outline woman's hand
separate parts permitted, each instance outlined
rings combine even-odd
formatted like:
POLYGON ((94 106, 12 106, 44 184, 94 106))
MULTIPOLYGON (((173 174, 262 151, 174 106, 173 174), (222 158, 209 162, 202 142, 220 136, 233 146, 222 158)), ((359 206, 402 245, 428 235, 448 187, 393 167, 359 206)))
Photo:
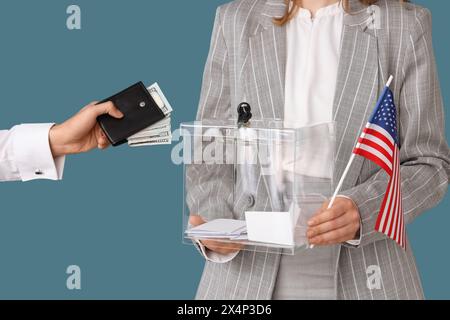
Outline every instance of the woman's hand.
MULTIPOLYGON (((210 240, 202 240, 201 243, 208 249, 214 252, 221 254, 226 255, 237 252, 241 250, 243 246, 238 244, 222 242, 218 241, 210 240)), ((189 221, 190 225, 194 227, 206 223, 206 222, 201 216, 195 215, 191 215, 189 221)))
POLYGON ((97 105, 93 102, 84 108, 77 114, 65 122, 51 128, 49 135, 50 148, 54 157, 80 153, 89 151, 96 148, 103 149, 109 147, 109 142, 103 131, 97 123, 97 117, 104 114, 108 114, 113 117, 120 119, 124 115, 114 106, 112 102, 108 102, 97 105))
POLYGON ((310 245, 330 245, 339 244, 348 241, 357 239, 360 228, 360 216, 358 208, 352 200, 338 196, 331 209, 328 209, 329 202, 324 203, 322 207, 316 215, 308 221, 308 228, 307 235, 310 245))

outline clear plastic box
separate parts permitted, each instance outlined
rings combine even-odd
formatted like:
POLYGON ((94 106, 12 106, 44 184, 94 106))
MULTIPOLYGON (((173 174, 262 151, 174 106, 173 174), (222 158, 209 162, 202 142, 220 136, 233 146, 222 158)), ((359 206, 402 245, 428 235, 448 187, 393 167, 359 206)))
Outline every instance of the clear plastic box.
POLYGON ((332 193, 332 183, 335 145, 335 123, 326 123, 297 129, 285 128, 282 121, 252 121, 246 126, 239 127, 231 121, 205 121, 181 124, 181 135, 183 142, 184 184, 183 237, 185 244, 201 243, 218 248, 292 254, 298 249, 308 247, 308 242, 306 236, 307 222, 322 206, 332 193))

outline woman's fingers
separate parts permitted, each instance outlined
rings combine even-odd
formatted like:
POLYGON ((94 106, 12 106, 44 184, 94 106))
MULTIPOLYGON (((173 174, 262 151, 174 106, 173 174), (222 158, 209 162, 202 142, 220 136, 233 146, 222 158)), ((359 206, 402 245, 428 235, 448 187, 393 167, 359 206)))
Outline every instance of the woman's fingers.
POLYGON ((341 204, 335 204, 332 208, 321 212, 319 210, 319 213, 308 221, 308 225, 309 227, 313 227, 324 223, 338 218, 343 215, 346 211, 343 205, 341 204))
POLYGON ((345 198, 337 198, 332 208, 321 212, 321 211, 308 222, 309 227, 307 231, 307 236, 310 244, 315 245, 328 245, 340 243, 354 239, 360 228, 360 216, 356 206, 352 200, 345 198))
MULTIPOLYGON (((238 251, 242 249, 242 245, 233 243, 222 242, 213 240, 202 240, 201 243, 208 249, 217 253, 226 255, 227 254, 233 253, 238 251)), ((206 222, 201 216, 197 215, 190 215, 189 220, 189 224, 195 227, 203 224, 206 222)))
POLYGON ((354 229, 354 225, 346 225, 346 226, 314 237, 309 240, 310 244, 319 245, 331 245, 341 243, 353 239, 355 235, 354 229))
POLYGON ((337 218, 323 223, 314 227, 309 228, 307 232, 307 237, 310 239, 314 237, 334 230, 339 229, 353 222, 352 217, 349 215, 345 214, 337 218))
POLYGON ((205 221, 201 216, 197 215, 190 215, 189 222, 189 224, 195 227, 201 225, 205 223, 205 221))
POLYGON ((203 245, 210 250, 220 254, 224 254, 224 255, 236 252, 242 249, 242 245, 236 244, 228 243, 217 241, 211 241, 207 240, 202 242, 203 245))

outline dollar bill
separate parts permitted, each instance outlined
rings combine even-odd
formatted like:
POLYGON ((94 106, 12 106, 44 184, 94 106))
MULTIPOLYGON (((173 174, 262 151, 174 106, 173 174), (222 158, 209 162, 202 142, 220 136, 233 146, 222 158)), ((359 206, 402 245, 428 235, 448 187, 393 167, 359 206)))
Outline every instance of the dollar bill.
POLYGON ((144 133, 150 131, 159 130, 167 128, 170 128, 171 125, 170 120, 171 120, 170 117, 169 117, 151 126, 144 129, 137 134, 144 133))
POLYGON ((159 130, 149 131, 134 136, 128 139, 128 144, 131 146, 144 146, 162 144, 171 144, 172 140, 172 134, 170 128, 165 130, 159 130))
POLYGON ((143 130, 144 131, 152 129, 161 127, 166 126, 171 124, 171 120, 170 116, 167 116, 167 117, 160 121, 154 124, 143 130))
POLYGON ((165 139, 157 139, 139 142, 129 142, 129 146, 132 147, 152 146, 159 145, 169 145, 172 143, 172 139, 168 138, 163 138, 165 139))
POLYGON ((146 135, 144 135, 132 138, 133 139, 127 139, 130 141, 135 141, 150 140, 156 137, 156 138, 159 137, 172 137, 172 135, 171 131, 159 131, 161 132, 157 132, 146 135))
POLYGON ((171 114, 173 111, 173 109, 158 84, 159 83, 155 83, 147 88, 148 91, 157 105, 161 109, 165 116, 165 118, 128 138, 128 143, 130 147, 135 147, 150 146, 172 144, 171 121, 171 114))
POLYGON ((133 139, 128 139, 129 142, 142 141, 150 140, 160 138, 171 138, 172 136, 171 132, 169 131, 160 131, 162 132, 152 133, 154 134, 144 135, 139 137, 131 138, 133 139))
POLYGON ((163 112, 166 116, 172 113, 173 110, 170 104, 163 93, 158 84, 159 83, 155 83, 148 87, 147 89, 154 100, 155 102, 163 112))
POLYGON ((151 136, 157 135, 162 133, 171 132, 171 126, 169 125, 167 126, 165 126, 148 130, 142 131, 132 136, 127 140, 129 140, 151 136))

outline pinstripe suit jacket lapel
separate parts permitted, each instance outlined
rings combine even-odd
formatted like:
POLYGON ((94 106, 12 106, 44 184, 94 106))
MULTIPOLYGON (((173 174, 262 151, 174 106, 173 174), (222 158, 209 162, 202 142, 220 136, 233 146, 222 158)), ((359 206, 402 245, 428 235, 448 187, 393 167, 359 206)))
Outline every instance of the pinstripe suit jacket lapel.
POLYGON ((259 106, 256 108, 256 116, 265 119, 283 119, 284 113, 284 94, 285 78, 286 56, 287 51, 286 42, 286 27, 275 27, 272 18, 282 16, 285 10, 284 2, 279 0, 273 0, 267 2, 260 13, 259 22, 256 26, 253 36, 249 38, 249 72, 247 80, 247 90, 251 99, 259 106))
MULTIPOLYGON (((339 180, 351 155, 357 139, 366 124, 375 104, 381 88, 379 67, 382 63, 378 53, 378 43, 372 21, 372 15, 368 9, 361 6, 358 1, 352 1, 352 7, 357 12, 351 15, 346 13, 344 21, 341 52, 333 111, 334 119, 337 123, 336 132, 336 157, 334 178, 335 184, 339 180)), ((360 173, 364 159, 357 158, 343 186, 343 190, 354 186, 360 173)))
MULTIPOLYGON (((333 112, 335 121, 340 124, 337 128, 336 137, 336 158, 334 179, 336 183, 343 172, 350 157, 358 135, 367 121, 382 86, 382 82, 379 78, 379 66, 382 70, 385 58, 378 56, 376 32, 370 27, 373 21, 371 11, 364 7, 357 1, 350 1, 353 13, 345 15, 342 39, 342 45, 333 112)), ((283 0, 268 0, 260 13, 259 24, 255 26, 254 34, 249 40, 249 71, 247 79, 247 91, 249 95, 249 99, 258 105, 254 113, 257 117, 265 119, 284 119, 284 94, 287 46, 286 39, 286 27, 279 27, 274 25, 273 18, 283 15, 286 7, 283 0)), ((358 158, 343 188, 349 188, 355 184, 364 160, 358 158)))

